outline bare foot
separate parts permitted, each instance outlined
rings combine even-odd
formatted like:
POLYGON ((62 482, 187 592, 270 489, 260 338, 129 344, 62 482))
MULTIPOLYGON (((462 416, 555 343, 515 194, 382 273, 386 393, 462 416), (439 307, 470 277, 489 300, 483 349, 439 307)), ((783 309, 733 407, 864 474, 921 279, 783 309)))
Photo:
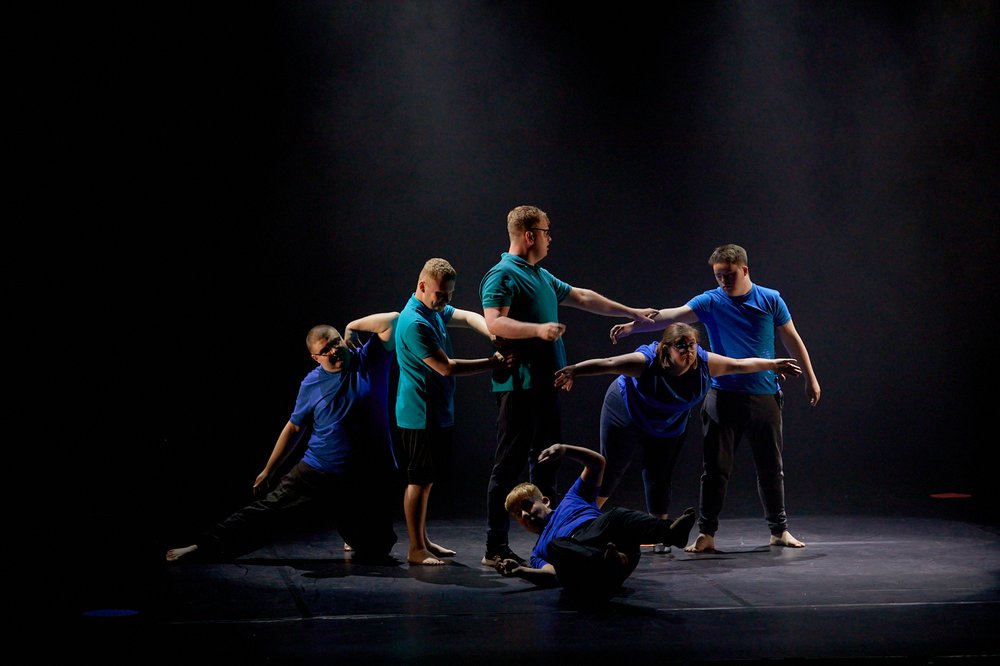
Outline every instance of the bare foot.
POLYGON ((786 529, 781 535, 770 535, 770 545, 774 546, 778 545, 782 546, 798 548, 803 548, 806 544, 798 540, 789 533, 786 529))
POLYGON ((714 536, 700 533, 694 542, 684 548, 685 552, 695 553, 708 552, 715 552, 715 543, 714 536))
POLYGON ((186 547, 171 549, 166 552, 166 562, 174 562, 196 551, 199 547, 195 544, 186 547))
POLYGON ((608 542, 604 554, 605 561, 624 567, 628 567, 629 561, 628 556, 617 549, 616 544, 608 542))
POLYGON ((444 547, 429 541, 427 543, 427 550, 434 555, 438 557, 451 557, 456 555, 456 551, 444 547))
POLYGON ((353 548, 349 544, 345 542, 343 545, 343 549, 345 552, 349 552, 353 551, 353 548))
POLYGON ((439 559, 427 550, 419 549, 421 550, 409 551, 407 559, 410 564, 436 566, 445 564, 445 562, 439 559))

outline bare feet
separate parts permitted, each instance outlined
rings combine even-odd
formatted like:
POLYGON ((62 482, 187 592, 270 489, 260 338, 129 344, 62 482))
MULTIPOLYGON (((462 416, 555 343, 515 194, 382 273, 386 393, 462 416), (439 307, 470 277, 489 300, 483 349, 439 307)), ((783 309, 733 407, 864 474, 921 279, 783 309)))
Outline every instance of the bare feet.
POLYGON ((443 565, 446 563, 439 559, 427 550, 420 549, 413 551, 409 551, 407 559, 410 564, 436 566, 443 565))
POLYGON ((700 533, 694 542, 684 548, 685 552, 695 553, 710 552, 715 552, 715 543, 714 536, 700 533))
POLYGON ((693 507, 688 507, 682 514, 682 515, 671 524, 669 532, 669 542, 664 545, 674 546, 679 548, 684 546, 688 539, 690 532, 696 521, 696 515, 693 507))
POLYGON ((770 535, 770 545, 774 546, 778 545, 782 546, 798 548, 803 548, 806 544, 798 540, 789 533, 786 529, 781 535, 770 535))
POLYGON ((629 560, 627 555, 618 550, 616 544, 608 542, 604 554, 604 558, 607 563, 614 565, 619 565, 626 568, 629 564, 629 560))
POLYGON ((440 557, 451 557, 456 555, 456 551, 444 547, 429 541, 427 543, 427 550, 435 556, 440 557))
POLYGON ((174 562, 196 551, 199 547, 195 544, 186 547, 171 549, 166 552, 166 562, 174 562))

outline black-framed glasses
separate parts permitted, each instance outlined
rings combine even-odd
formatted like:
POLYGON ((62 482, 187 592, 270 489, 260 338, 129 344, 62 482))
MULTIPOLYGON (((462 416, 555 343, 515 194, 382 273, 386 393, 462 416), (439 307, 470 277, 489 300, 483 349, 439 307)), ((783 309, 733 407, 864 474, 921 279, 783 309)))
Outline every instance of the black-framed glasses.
POLYGON ((529 231, 539 231, 544 232, 544 233, 548 239, 552 239, 552 234, 548 228, 528 228, 529 231))
POLYGON ((338 339, 329 341, 319 352, 310 354, 313 356, 328 357, 335 356, 338 352, 341 341, 338 337, 338 339))
POLYGON ((697 342, 685 340, 681 339, 674 342, 671 346, 675 349, 681 352, 685 352, 692 348, 697 348, 697 342))

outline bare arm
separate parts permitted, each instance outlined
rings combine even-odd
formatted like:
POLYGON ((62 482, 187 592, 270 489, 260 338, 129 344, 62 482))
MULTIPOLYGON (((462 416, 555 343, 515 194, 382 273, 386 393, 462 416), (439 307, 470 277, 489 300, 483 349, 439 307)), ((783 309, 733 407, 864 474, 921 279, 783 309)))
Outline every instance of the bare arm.
POLYGON ((497 337, 491 333, 484 316, 474 312, 460 309, 455 309, 449 322, 447 327, 465 328, 474 330, 492 341, 497 337))
POLYGON ((358 345, 357 332, 365 332, 377 335, 383 343, 388 343, 392 340, 394 327, 399 316, 399 312, 383 312, 369 315, 352 321, 345 326, 344 338, 351 347, 358 345))
POLYGON ((564 457, 574 460, 582 464, 584 468, 580 476, 583 481, 598 487, 602 484, 606 460, 599 452, 583 447, 565 444, 554 444, 539 453, 538 464, 557 460, 564 457))
POLYGON ((805 379, 805 384, 804 388, 806 396, 811 406, 817 405, 820 399, 821 393, 820 385, 813 369, 809 355, 805 345, 795 328, 792 320, 777 328, 778 335, 783 345, 789 354, 799 359, 805 379))
POLYGON ((490 332, 498 338, 517 339, 539 338, 549 341, 554 341, 560 338, 565 330, 565 325, 557 322, 538 323, 524 322, 508 317, 509 307, 484 307, 484 318, 490 332))
POLYGON ((502 575, 506 577, 515 576, 526 580, 538 586, 555 586, 559 584, 554 566, 547 563, 540 569, 523 566, 518 565, 517 561, 512 559, 505 559, 495 563, 494 568, 502 575))
POLYGON ((620 339, 635 333, 663 330, 673 323, 677 322, 693 324, 698 321, 697 315, 687 304, 679 307, 662 309, 656 312, 651 319, 638 320, 613 326, 610 332, 610 336, 613 344, 617 344, 620 339))
POLYGON ((634 377, 639 376, 647 366, 646 358, 642 353, 635 352, 627 354, 599 359, 589 359, 576 364, 570 365, 556 371, 555 376, 555 386, 570 391, 575 378, 581 376, 590 376, 610 374, 623 374, 634 377))
POLYGON ((267 488, 266 482, 283 458, 293 449, 296 442, 296 437, 301 428, 290 421, 288 421, 279 435, 265 467, 256 478, 253 487, 253 493, 257 495, 262 494, 267 488))
POLYGON ((423 358, 422 361, 442 376, 459 376, 476 374, 504 365, 510 365, 502 353, 496 352, 490 357, 478 359, 451 359, 442 349, 438 348, 430 357, 423 358))
POLYGON ((560 304, 583 310, 591 313, 609 316, 623 316, 635 321, 647 321, 651 323, 653 318, 657 311, 651 308, 633 308, 612 300, 592 290, 574 287, 560 304))
POLYGON ((783 375, 798 376, 803 373, 796 359, 791 358, 769 359, 755 357, 736 359, 709 352, 707 352, 708 358, 709 373, 713 377, 721 375, 759 372, 766 370, 772 370, 783 375))

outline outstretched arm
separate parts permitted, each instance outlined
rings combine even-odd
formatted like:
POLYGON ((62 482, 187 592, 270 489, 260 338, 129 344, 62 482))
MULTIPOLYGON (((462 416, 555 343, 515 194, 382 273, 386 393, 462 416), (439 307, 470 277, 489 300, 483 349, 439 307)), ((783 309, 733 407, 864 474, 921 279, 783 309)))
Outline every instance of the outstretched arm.
POLYGON ((452 359, 442 349, 438 348, 434 354, 421 360, 442 376, 459 376, 475 374, 506 365, 510 365, 510 356, 506 357, 498 351, 489 357, 478 359, 452 359))
POLYGON ((344 339, 348 345, 354 347, 359 344, 357 332, 365 332, 377 335, 383 343, 391 342, 395 324, 399 316, 399 312, 383 312, 369 315, 352 321, 345 326, 344 339))
POLYGON ((600 359, 589 359, 576 364, 570 365, 556 371, 555 376, 555 386, 570 391, 575 378, 582 376, 591 376, 609 374, 623 374, 635 377, 640 375, 647 366, 645 355, 637 352, 600 359))
POLYGON ((651 323, 657 310, 650 308, 633 308, 612 300, 592 290, 574 287, 560 304, 583 310, 591 313, 609 316, 624 316, 636 322, 647 321, 651 323))
POLYGON ((263 494, 267 488, 267 480, 289 452, 294 449, 296 438, 301 428, 290 421, 288 421, 279 435, 269 458, 264 468, 256 478, 253 487, 253 495, 263 494))
POLYGON ((614 325, 610 332, 611 341, 614 345, 621 339, 635 333, 662 330, 666 328, 671 324, 677 322, 693 324, 698 321, 697 314, 687 305, 678 307, 662 309, 656 312, 651 318, 614 325))
POLYGON ((721 375, 759 372, 766 370, 772 370, 783 375, 797 376, 801 375, 802 371, 796 359, 789 358, 771 359, 755 357, 736 359, 709 352, 707 352, 708 358, 709 373, 713 377, 721 375))
POLYGON ((813 369, 809 355, 805 345, 795 328, 792 320, 777 328, 778 335, 787 351, 793 356, 799 359, 805 379, 805 384, 804 388, 806 396, 811 406, 817 405, 820 399, 821 393, 820 385, 813 369))
POLYGON ((494 568, 502 575, 506 577, 512 576, 522 578, 538 586, 557 586, 559 582, 556 575, 556 571, 553 565, 547 563, 540 569, 533 568, 519 565, 516 560, 510 559, 498 560, 494 563, 494 568))

